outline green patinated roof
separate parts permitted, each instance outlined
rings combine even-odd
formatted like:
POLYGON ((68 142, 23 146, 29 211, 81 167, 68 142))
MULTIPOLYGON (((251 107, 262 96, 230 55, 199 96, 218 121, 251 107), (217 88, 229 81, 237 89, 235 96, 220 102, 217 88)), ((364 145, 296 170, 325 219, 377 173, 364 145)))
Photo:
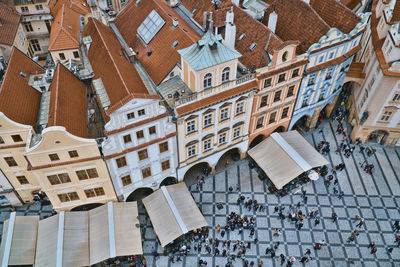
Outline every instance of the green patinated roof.
POLYGON ((236 59, 242 56, 240 53, 235 50, 230 48, 226 45, 225 45, 221 35, 214 35, 211 31, 207 31, 199 41, 188 47, 177 51, 182 57, 193 69, 197 71, 203 69, 235 59, 236 59))

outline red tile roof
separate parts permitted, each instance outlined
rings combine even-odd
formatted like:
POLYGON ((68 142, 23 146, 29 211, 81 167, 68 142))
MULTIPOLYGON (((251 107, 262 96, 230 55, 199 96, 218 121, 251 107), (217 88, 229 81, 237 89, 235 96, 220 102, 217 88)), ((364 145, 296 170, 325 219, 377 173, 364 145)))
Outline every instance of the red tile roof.
POLYGON ((76 12, 64 4, 59 10, 52 24, 50 36, 49 46, 48 51, 54 51, 71 49, 75 49, 79 48, 79 42, 80 20, 80 14, 76 12))
POLYGON ((138 5, 136 1, 130 1, 124 9, 119 14, 115 20, 116 25, 130 47, 137 53, 137 57, 152 79, 157 85, 162 81, 180 60, 180 56, 176 51, 189 46, 200 39, 200 36, 170 7, 165 0, 143 0, 138 5), (140 25, 146 18, 153 9, 164 19, 165 23, 160 30, 147 45, 138 37, 137 30, 140 25), (178 18, 179 27, 172 28, 173 19, 178 18), (178 40, 178 44, 175 48, 171 45, 178 40), (151 57, 147 55, 147 51, 152 51, 151 57))
POLYGON ((393 23, 400 21, 400 0, 397 0, 393 11, 391 19, 389 23, 391 24, 395 24, 393 23))
MULTIPOLYGON (((280 0, 276 2, 275 11, 278 16, 277 24, 275 33, 284 41, 295 40, 301 41, 297 49, 299 54, 306 52, 311 45, 319 41, 319 39, 329 31, 330 27, 317 13, 310 5, 301 0, 280 0)), ((269 14, 273 12, 275 6, 271 5, 266 10, 263 22, 266 25, 268 25, 269 14)))
POLYGON ((351 10, 352 10, 362 1, 360 0, 341 0, 341 3, 345 5, 345 6, 351 10))
POLYGON ((311 0, 311 5, 312 7, 326 23, 330 25, 330 27, 338 28, 343 33, 349 34, 362 19, 359 17, 345 6, 345 5, 340 2, 336 0, 311 0))
POLYGON ((40 104, 41 97, 41 93, 28 85, 29 74, 41 74, 45 72, 40 65, 33 61, 27 56, 19 50, 15 48, 13 48, 5 76, 0 88, 0 111, 4 113, 9 118, 19 123, 27 125, 35 126, 40 104), (25 78, 20 75, 22 71, 26 76, 25 78))
POLYGON ((86 138, 88 137, 87 130, 87 114, 86 91, 86 87, 80 80, 61 64, 58 64, 56 68, 50 88, 50 101, 48 126, 64 126, 68 132, 76 136, 86 138))
POLYGON ((7 46, 12 46, 18 29, 19 24, 21 15, 13 8, 10 7, 5 3, 0 2, 0 44, 9 45, 7 46))
POLYGON ((282 40, 262 23, 252 18, 247 12, 228 1, 223 2, 216 11, 215 8, 211 1, 205 0, 182 0, 182 4, 190 11, 196 10, 193 15, 193 17, 199 24, 203 24, 203 11, 213 12, 213 16, 214 26, 220 27, 225 26, 226 14, 233 6, 234 12, 234 21, 236 28, 236 34, 235 49, 243 55, 239 60, 241 63, 250 68, 254 66, 257 68, 263 67, 267 65, 264 53, 267 45, 267 51, 271 54, 273 54, 274 49, 283 44, 282 40), (250 46, 254 43, 258 45, 252 50, 250 50, 250 46), (243 34, 245 35, 240 41, 239 38, 243 34))
POLYGON ((114 33, 110 28, 93 18, 89 18, 88 23, 83 32, 83 36, 91 36, 92 40, 88 54, 89 60, 93 68, 95 75, 94 79, 101 78, 111 103, 107 113, 109 114, 116 109, 134 97, 143 98, 159 98, 159 95, 150 95, 135 68, 127 59, 124 55, 122 46, 121 45, 114 33))
POLYGON ((50 0, 48 5, 49 5, 51 15, 54 17, 56 16, 58 12, 62 7, 64 5, 68 6, 68 7, 82 15, 85 15, 90 13, 91 12, 89 7, 85 0, 50 0))

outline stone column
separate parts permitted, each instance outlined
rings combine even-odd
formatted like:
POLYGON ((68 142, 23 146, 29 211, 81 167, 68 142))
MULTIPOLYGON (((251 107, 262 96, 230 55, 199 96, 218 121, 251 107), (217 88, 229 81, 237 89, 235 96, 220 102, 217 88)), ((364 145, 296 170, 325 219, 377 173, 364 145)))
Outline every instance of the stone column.
POLYGON ((329 117, 330 119, 333 110, 339 98, 339 94, 337 95, 336 95, 332 103, 328 104, 328 105, 325 109, 325 111, 328 119, 329 117))
POLYGON ((244 153, 240 153, 240 159, 242 160, 246 158, 247 156, 247 152, 242 152, 244 153))
POLYGON ((308 127, 310 130, 314 129, 318 121, 319 115, 320 115, 321 107, 317 107, 313 115, 310 120, 310 123, 308 123, 308 120, 307 123, 308 124, 310 125, 308 127))

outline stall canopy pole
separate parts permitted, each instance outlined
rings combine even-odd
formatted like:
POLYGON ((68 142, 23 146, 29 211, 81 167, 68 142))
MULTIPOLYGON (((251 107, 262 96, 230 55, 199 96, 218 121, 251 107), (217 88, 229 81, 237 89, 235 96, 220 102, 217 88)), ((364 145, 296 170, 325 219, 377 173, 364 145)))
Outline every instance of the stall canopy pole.
POLYGON ((184 223, 182 218, 173 201, 171 198, 167 189, 165 186, 162 186, 161 189, 174 215, 183 233, 187 233, 188 231, 188 230, 185 223, 184 223))
POLYGON ((12 212, 10 215, 7 232, 7 237, 5 245, 4 255, 1 266, 8 266, 9 259, 11 248, 12 239, 13 235, 14 227, 15 222, 16 212, 12 212))

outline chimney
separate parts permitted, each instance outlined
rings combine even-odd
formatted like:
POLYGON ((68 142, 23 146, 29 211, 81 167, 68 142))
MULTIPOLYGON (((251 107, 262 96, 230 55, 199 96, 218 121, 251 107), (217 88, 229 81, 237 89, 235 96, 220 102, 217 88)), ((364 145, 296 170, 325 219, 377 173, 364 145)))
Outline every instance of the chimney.
POLYGON ((174 7, 178 5, 180 1, 178 0, 167 0, 168 3, 170 7, 174 7))
POLYGON ((228 46, 232 49, 236 48, 235 47, 236 28, 236 27, 234 23, 234 16, 233 7, 232 5, 230 12, 229 10, 226 14, 226 18, 225 25, 226 25, 225 30, 225 41, 228 46))
POLYGON ((208 13, 210 14, 209 18, 209 22, 208 29, 212 31, 210 32, 213 32, 213 19, 212 18, 213 12, 208 13))
POLYGON ((269 15, 268 23, 268 27, 271 31, 275 32, 277 24, 277 22, 278 16, 274 9, 274 11, 269 15))
POLYGON ((178 21, 178 19, 177 18, 173 18, 173 28, 177 28, 179 24, 178 21))
POLYGON ((207 29, 207 11, 204 11, 203 14, 203 28, 206 29, 207 29))
POLYGON ((310 4, 310 0, 304 0, 302 1, 308 4, 310 4))

